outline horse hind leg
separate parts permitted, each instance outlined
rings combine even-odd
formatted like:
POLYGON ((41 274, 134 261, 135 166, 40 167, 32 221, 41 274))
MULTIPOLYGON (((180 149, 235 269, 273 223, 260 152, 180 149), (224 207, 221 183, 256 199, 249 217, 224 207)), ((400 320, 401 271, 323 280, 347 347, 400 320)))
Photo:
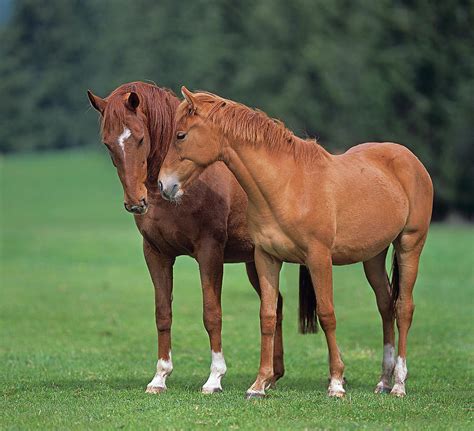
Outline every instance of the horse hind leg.
POLYGON ((394 242, 398 262, 399 276, 399 296, 397 300, 395 308, 396 312, 396 320, 399 334, 398 345, 398 353, 394 370, 394 379, 395 383, 391 391, 392 395, 402 397, 406 395, 405 384, 408 374, 406 358, 407 352, 407 340, 408 334, 412 321, 414 309, 413 294, 413 289, 417 276, 420 256, 426 237, 426 232, 420 234, 420 232, 402 232, 394 242))
POLYGON ((392 387, 392 380, 395 364, 395 337, 394 326, 395 316, 392 299, 390 282, 385 267, 385 262, 388 248, 363 264, 366 277, 376 296, 377 306, 382 319, 383 333, 383 350, 382 371, 380 379, 375 389, 375 393, 386 393, 391 391, 392 387))

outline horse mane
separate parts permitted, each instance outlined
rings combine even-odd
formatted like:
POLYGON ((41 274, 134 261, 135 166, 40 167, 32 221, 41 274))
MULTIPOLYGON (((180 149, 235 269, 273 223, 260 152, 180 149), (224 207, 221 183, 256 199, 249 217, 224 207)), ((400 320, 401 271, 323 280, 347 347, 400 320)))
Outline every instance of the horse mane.
POLYGON ((201 102, 215 104, 208 113, 207 118, 221 130, 223 134, 231 136, 247 145, 259 146, 264 145, 270 152, 285 152, 293 155, 294 159, 310 161, 321 156, 321 154, 326 152, 318 143, 316 139, 301 139, 289 130, 282 121, 269 117, 264 111, 253 109, 235 101, 228 100, 209 92, 200 91, 194 95, 201 102))
POLYGON ((173 139, 174 133, 175 111, 180 101, 172 91, 168 89, 158 87, 157 84, 137 81, 124 84, 115 89, 106 99, 107 103, 101 122, 101 133, 108 132, 119 122, 125 124, 126 116, 129 112, 124 102, 124 98, 127 93, 134 92, 139 96, 140 102, 140 107, 146 116, 148 132, 150 137, 151 144, 150 155, 148 159, 149 168, 149 174, 157 174, 157 173, 173 139))

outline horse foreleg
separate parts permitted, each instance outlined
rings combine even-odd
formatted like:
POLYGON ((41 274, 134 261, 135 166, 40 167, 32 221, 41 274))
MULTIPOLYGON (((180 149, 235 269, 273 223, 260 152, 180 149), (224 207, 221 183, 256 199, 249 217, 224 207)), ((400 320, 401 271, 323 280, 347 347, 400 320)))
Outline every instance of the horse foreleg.
POLYGON ((261 340, 260 368, 256 380, 247 392, 247 398, 261 397, 265 396, 265 390, 272 384, 274 377, 274 366, 273 362, 274 346, 274 340, 276 329, 278 296, 279 290, 279 275, 282 263, 256 246, 255 251, 255 263, 258 274, 259 282, 261 293, 260 318, 261 340))
MULTIPOLYGON (((284 366, 283 336, 282 331, 283 309, 283 299, 280 293, 278 295, 276 325, 276 330, 274 340, 273 362, 274 374, 272 385, 273 387, 275 385, 276 381, 283 377, 285 371, 284 366)), ((246 263, 246 267, 248 278, 256 292, 261 298, 261 292, 256 269, 254 262, 246 263)))
POLYGON ((208 379, 202 388, 202 392, 208 394, 222 391, 221 380, 227 370, 222 348, 221 336, 222 322, 221 295, 223 272, 223 250, 221 245, 212 241, 201 245, 198 254, 197 258, 199 265, 203 298, 203 317, 204 325, 209 336, 211 352, 211 361, 210 374, 208 379))
POLYGON ((340 355, 336 340, 336 320, 333 302, 332 265, 331 250, 319 246, 317 250, 312 250, 308 255, 306 265, 310 272, 315 292, 317 303, 316 311, 321 326, 325 334, 329 353, 329 361, 330 383, 328 389, 328 395, 332 397, 340 397, 344 396, 345 392, 343 385, 344 364, 340 355))
POLYGON ((158 358, 155 376, 148 385, 146 391, 148 393, 159 393, 166 390, 166 380, 173 370, 171 355, 172 292, 172 286, 174 257, 171 258, 163 255, 156 250, 144 239, 143 247, 145 259, 154 285, 155 299, 155 315, 158 338, 158 358))
POLYGON ((383 352, 382 371, 380 380, 375 389, 375 393, 383 393, 390 392, 392 388, 392 378, 395 365, 395 352, 394 313, 391 296, 389 279, 385 267, 385 261, 388 248, 381 253, 368 261, 364 262, 364 270, 368 281, 375 292, 378 309, 382 319, 383 329, 383 352))

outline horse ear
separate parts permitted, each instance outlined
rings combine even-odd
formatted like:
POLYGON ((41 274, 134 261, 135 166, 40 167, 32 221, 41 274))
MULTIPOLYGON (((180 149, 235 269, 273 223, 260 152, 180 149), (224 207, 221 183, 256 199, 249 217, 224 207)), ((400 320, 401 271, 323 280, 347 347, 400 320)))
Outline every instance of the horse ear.
POLYGON ((138 94, 134 92, 129 92, 131 93, 127 93, 126 98, 126 105, 130 110, 135 111, 138 107, 140 103, 140 100, 138 94))
POLYGON ((194 110, 196 107, 196 100, 194 94, 190 91, 184 86, 181 87, 181 92, 183 96, 190 106, 190 108, 194 110))
POLYGON ((98 96, 94 95, 90 90, 87 90, 87 93, 91 106, 95 109, 100 113, 103 114, 104 111, 107 103, 106 101, 98 96))

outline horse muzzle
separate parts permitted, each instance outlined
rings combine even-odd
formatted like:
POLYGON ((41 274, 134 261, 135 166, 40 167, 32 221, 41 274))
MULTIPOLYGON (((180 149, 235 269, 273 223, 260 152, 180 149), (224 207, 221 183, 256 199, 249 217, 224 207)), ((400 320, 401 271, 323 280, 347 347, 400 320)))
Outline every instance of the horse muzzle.
POLYGON ((158 184, 161 196, 166 200, 172 202, 177 202, 183 193, 182 192, 179 183, 172 181, 166 181, 164 182, 159 179, 158 184))
POLYGON ((147 212, 148 208, 148 204, 146 200, 147 199, 141 199, 138 205, 130 205, 125 202, 124 201, 124 206, 126 210, 127 211, 134 214, 141 215, 145 214, 147 212))

